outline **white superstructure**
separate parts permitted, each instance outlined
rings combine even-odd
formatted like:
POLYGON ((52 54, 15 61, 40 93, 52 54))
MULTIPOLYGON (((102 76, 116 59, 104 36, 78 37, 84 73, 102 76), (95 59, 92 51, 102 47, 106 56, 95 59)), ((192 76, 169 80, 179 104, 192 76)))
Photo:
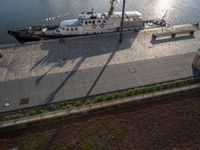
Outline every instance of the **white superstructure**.
MULTIPOLYGON (((109 17, 108 18, 108 13, 104 13, 100 14, 101 13, 93 13, 93 11, 91 12, 83 13, 79 15, 78 19, 74 19, 62 21, 60 24, 60 26, 56 31, 55 33, 57 34, 66 35, 77 35, 92 34, 101 33, 114 32, 119 31, 120 26, 121 22, 122 13, 120 12, 113 12, 113 14, 109 17)), ((140 29, 144 27, 144 21, 142 20, 142 16, 139 12, 135 11, 127 11, 125 12, 124 23, 124 29, 132 28, 133 29, 140 29)))

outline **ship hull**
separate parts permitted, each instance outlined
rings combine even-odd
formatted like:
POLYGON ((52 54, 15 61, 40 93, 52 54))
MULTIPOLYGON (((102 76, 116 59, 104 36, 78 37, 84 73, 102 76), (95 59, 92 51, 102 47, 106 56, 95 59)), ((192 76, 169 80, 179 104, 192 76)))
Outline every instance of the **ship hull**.
MULTIPOLYGON (((30 42, 43 40, 56 39, 66 38, 73 37, 83 36, 87 36, 88 34, 72 35, 64 35, 54 34, 50 35, 38 34, 20 33, 19 31, 8 30, 8 34, 14 36, 17 40, 18 41, 21 43, 30 42)), ((91 33, 90 35, 92 35, 91 33)))
MULTIPOLYGON (((43 40, 59 38, 61 37, 61 35, 57 35, 52 33, 52 34, 47 35, 42 31, 43 27, 41 26, 35 26, 31 27, 31 30, 27 28, 16 30, 12 29, 14 30, 8 30, 8 34, 15 37, 18 41, 22 43, 27 42, 43 40)), ((47 29, 53 31, 59 26, 46 26, 47 29)))
MULTIPOLYGON (((66 38, 73 37, 85 36, 99 34, 103 34, 110 33, 112 32, 105 32, 90 34, 84 34, 68 35, 52 34, 53 35, 38 34, 22 33, 20 31, 8 30, 8 34, 13 36, 14 37, 21 43, 30 42, 43 40, 56 39, 66 38)), ((132 31, 137 32, 143 29, 143 28, 138 29, 140 28, 135 29, 131 28, 129 29, 124 29, 124 31, 132 31)), ((118 27, 114 32, 119 32, 120 30, 118 27)))
MULTIPOLYGON (((119 32, 120 30, 120 28, 119 27, 114 29, 113 31, 107 31, 96 33, 97 32, 93 33, 75 34, 68 35, 56 34, 54 31, 60 26, 48 26, 46 27, 50 33, 51 34, 45 34, 42 30, 43 27, 41 26, 33 26, 32 29, 36 31, 33 32, 33 30, 30 34, 29 29, 13 30, 8 30, 8 34, 15 37, 20 43, 30 42, 35 41, 45 40, 54 39, 58 39, 72 37, 84 36, 98 34, 104 34, 114 32, 119 32), (36 29, 38 30, 35 30, 36 29)), ((156 21, 149 21, 144 24, 145 25, 134 27, 130 26, 125 26, 123 30, 124 31, 131 31, 138 32, 143 29, 148 28, 162 27, 166 25, 158 25, 154 23, 156 21), (148 23, 151 22, 152 22, 153 25, 149 26, 148 23)))

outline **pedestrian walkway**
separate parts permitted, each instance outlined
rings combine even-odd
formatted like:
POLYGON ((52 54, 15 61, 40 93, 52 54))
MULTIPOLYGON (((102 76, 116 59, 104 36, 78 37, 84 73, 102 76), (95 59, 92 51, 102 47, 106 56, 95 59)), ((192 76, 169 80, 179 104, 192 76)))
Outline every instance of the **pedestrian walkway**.
POLYGON ((51 74, 47 75, 44 77, 39 76, 35 77, 1 82, 0 87, 0 100, 0 112, 6 111, 38 105, 43 105, 48 103, 52 103, 67 100, 71 100, 84 97, 101 94, 109 92, 119 91, 125 89, 168 81, 183 78, 185 78, 198 75, 199 72, 195 72, 194 68, 192 67, 192 63, 196 53, 192 52, 187 54, 177 55, 154 59, 132 62, 101 67, 91 68, 68 72, 51 74), (23 104, 23 99, 28 99, 28 102, 23 104), (4 105, 9 102, 11 106, 5 107, 4 105))
MULTIPOLYGON (((127 89, 150 84, 194 76, 199 76, 199 71, 191 65, 200 47, 200 30, 196 31, 193 37, 189 35, 172 39, 159 39, 152 42, 152 33, 159 31, 165 30, 165 28, 159 28, 157 29, 144 30, 138 33, 128 32, 124 34, 124 40, 122 44, 118 44, 118 33, 106 35, 98 35, 80 38, 65 39, 65 43, 59 43, 59 40, 37 42, 20 46, 0 49, 2 56, 0 59, 0 112, 10 111, 13 110, 63 101, 67 101, 79 98, 127 89)), ((193 25, 187 25, 191 27, 193 25)), ((180 29, 182 26, 178 26, 180 29)))

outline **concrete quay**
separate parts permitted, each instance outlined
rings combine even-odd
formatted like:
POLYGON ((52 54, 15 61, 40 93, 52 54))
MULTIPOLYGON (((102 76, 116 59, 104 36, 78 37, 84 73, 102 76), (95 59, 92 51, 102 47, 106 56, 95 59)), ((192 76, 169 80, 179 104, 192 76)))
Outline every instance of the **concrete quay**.
POLYGON ((118 44, 118 33, 103 35, 98 35, 60 40, 56 40, 37 42, 6 48, 0 49, 2 56, 0 59, 0 112, 10 111, 12 110, 61 101, 68 100, 115 91, 126 89, 139 86, 183 78, 199 75, 199 71, 192 67, 192 63, 195 56, 200 48, 200 31, 197 29, 193 36, 187 35, 180 35, 173 39, 168 37, 160 38, 156 40, 152 40, 152 34, 156 32, 161 32, 175 28, 196 28, 191 25, 180 25, 178 26, 144 30, 138 33, 130 32, 124 33, 124 40, 122 44, 118 44), (5 106, 7 104, 10 106, 5 106))

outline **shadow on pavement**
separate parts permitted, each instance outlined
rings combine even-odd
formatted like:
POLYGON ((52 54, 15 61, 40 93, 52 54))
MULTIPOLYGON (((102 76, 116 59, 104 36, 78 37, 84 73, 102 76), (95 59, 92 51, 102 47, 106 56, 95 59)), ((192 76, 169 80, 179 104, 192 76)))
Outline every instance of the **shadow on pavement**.
MULTIPOLYGON (((119 36, 118 35, 112 36, 109 35, 91 38, 88 38, 80 40, 66 40, 64 44, 53 43, 47 44, 49 43, 44 43, 44 45, 41 45, 41 48, 49 51, 47 58, 46 56, 42 61, 38 61, 44 63, 42 64, 47 64, 55 62, 57 62, 62 59, 63 59, 67 60, 64 62, 71 61, 72 61, 78 58, 80 58, 79 62, 74 66, 71 72, 68 73, 66 77, 58 87, 46 98, 45 103, 51 103, 54 99, 56 95, 60 90, 67 82, 77 71, 86 58, 110 53, 110 55, 107 61, 103 67, 103 68, 96 78, 90 89, 88 91, 85 97, 89 96, 98 81, 109 63, 112 59, 114 55, 117 51, 123 50, 131 47, 137 35, 136 33, 132 33, 130 34, 125 34, 123 37, 123 43, 119 43, 118 40, 119 40, 119 36)), ((63 64, 59 67, 61 67, 65 64, 63 64)), ((35 68, 38 64, 37 62, 35 68)))
POLYGON ((93 37, 84 37, 80 39, 62 39, 66 41, 63 43, 59 43, 58 41, 45 43, 42 44, 41 47, 42 50, 47 50, 48 54, 43 58, 37 62, 33 68, 37 67, 37 65, 42 64, 46 64, 58 62, 60 60, 64 59, 67 61, 72 61, 76 59, 77 58, 84 57, 84 58, 111 53, 115 51, 123 50, 131 47, 137 35, 137 33, 125 33, 124 36, 124 40, 122 44, 118 44, 119 36, 120 35, 108 35, 93 37))
POLYGON ((82 63, 84 62, 85 58, 81 58, 81 60, 79 60, 79 62, 75 65, 77 66, 74 66, 73 70, 69 72, 69 73, 59 86, 45 99, 45 103, 49 103, 53 101, 56 95, 60 90, 67 82, 70 78, 70 77, 74 75, 82 63))
POLYGON ((174 42, 182 40, 187 40, 196 38, 194 37, 196 36, 184 35, 183 36, 171 37, 169 36, 165 37, 158 39, 160 38, 156 39, 153 39, 152 37, 151 43, 154 44, 160 44, 170 42, 174 42))

